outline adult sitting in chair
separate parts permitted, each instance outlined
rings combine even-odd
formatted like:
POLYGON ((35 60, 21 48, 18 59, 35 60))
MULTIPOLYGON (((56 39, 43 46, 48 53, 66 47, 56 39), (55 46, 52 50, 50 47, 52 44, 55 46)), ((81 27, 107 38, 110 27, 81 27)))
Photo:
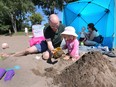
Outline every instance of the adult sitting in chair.
POLYGON ((86 33, 86 40, 84 42, 85 45, 88 46, 94 46, 100 44, 98 43, 102 43, 102 39, 104 39, 100 36, 102 35, 99 35, 99 34, 96 28, 95 28, 93 23, 89 23, 88 26, 88 33, 86 33))

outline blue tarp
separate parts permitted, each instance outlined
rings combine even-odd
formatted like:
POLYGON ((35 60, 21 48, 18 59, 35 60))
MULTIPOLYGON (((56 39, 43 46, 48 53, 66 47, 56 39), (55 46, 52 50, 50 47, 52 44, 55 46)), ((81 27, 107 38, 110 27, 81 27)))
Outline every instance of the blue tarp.
MULTIPOLYGON (((116 47, 116 41, 113 36, 116 32, 116 29, 113 27, 115 26, 114 23, 115 23, 114 18, 115 20, 114 16, 115 12, 113 11, 116 11, 116 10, 114 10, 115 5, 114 0, 81 0, 67 4, 64 6, 63 17, 63 24, 65 24, 67 26, 71 26, 75 27, 77 35, 81 30, 82 26, 85 26, 87 29, 87 24, 90 23, 94 23, 96 28, 103 37, 108 38, 106 37, 110 38, 114 38, 113 39, 111 42, 107 42, 110 44, 110 47, 116 47)), ((106 42, 109 40, 107 39, 104 41, 106 42)), ((104 44, 105 46, 105 43, 104 44)))

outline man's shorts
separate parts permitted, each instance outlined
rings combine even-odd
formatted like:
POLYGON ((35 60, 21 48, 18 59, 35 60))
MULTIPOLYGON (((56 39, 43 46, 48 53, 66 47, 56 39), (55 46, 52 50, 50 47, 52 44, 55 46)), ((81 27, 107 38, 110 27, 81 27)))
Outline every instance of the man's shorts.
POLYGON ((40 44, 36 44, 35 47, 37 48, 38 52, 43 52, 47 50, 48 49, 46 41, 41 41, 41 43, 40 44))

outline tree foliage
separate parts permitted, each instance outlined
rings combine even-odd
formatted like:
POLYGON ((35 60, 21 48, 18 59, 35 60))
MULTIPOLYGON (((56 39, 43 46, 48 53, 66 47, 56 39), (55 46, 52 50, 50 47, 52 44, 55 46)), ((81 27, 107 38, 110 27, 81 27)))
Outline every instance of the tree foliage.
POLYGON ((63 10, 63 6, 67 3, 73 2, 78 0, 32 0, 35 5, 38 5, 39 8, 41 6, 43 10, 46 15, 49 15, 53 13, 57 13, 55 11, 55 9, 62 11, 63 10))
POLYGON ((30 20, 32 23, 33 24, 40 24, 42 22, 43 18, 41 14, 39 13, 35 13, 30 16, 30 20))
POLYGON ((3 31, 10 31, 8 30, 15 32, 16 34, 17 30, 21 30, 23 28, 21 27, 28 26, 27 22, 30 21, 33 23, 31 24, 35 23, 39 23, 44 19, 41 16, 41 15, 35 13, 35 6, 41 7, 43 10, 46 16, 47 14, 48 16, 53 13, 57 13, 55 11, 56 9, 62 11, 64 4, 65 3, 73 2, 74 1, 78 1, 76 0, 0 0, 0 32, 3 31), (27 14, 33 15, 28 18, 27 14))
POLYGON ((1 20, 0 18, 0 25, 2 25, 1 28, 0 29, 3 29, 2 26, 3 28, 3 25, 9 25, 9 28, 7 30, 10 28, 13 29, 13 30, 16 34, 17 30, 17 28, 21 28, 21 26, 23 22, 26 18, 25 19, 25 14, 34 12, 34 4, 29 0, 0 0, 0 14, 2 18, 1 20))

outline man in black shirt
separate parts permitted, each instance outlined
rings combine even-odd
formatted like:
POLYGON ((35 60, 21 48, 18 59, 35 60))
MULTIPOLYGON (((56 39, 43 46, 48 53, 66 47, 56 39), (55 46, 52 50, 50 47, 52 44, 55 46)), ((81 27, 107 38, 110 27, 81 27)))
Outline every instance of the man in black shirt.
POLYGON ((48 48, 48 50, 43 53, 43 59, 49 59, 51 56, 52 52, 54 49, 55 48, 60 46, 62 39, 61 38, 61 34, 64 30, 65 27, 61 24, 60 23, 58 16, 54 14, 51 14, 49 18, 49 25, 47 25, 44 29, 44 36, 45 36, 48 48))

